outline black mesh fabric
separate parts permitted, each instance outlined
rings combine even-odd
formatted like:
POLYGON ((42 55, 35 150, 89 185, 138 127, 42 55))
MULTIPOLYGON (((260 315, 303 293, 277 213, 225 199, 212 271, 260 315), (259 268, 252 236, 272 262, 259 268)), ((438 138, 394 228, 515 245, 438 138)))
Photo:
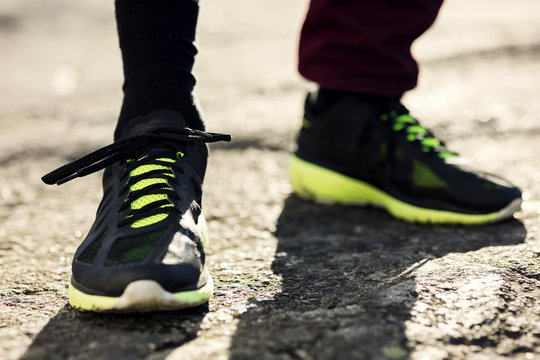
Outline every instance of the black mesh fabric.
POLYGON ((105 228, 99 235, 81 254, 78 258, 78 261, 92 265, 99 250, 103 244, 109 228, 105 228))
POLYGON ((116 241, 112 247, 104 264, 106 266, 112 266, 133 263, 138 263, 144 261, 152 251, 154 247, 163 236, 166 230, 165 229, 131 237, 121 238, 116 241))

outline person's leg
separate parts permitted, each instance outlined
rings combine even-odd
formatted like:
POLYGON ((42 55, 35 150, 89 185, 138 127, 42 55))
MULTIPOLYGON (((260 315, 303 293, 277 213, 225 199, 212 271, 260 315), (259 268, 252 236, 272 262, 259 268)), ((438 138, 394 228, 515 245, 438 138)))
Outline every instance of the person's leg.
POLYGON ((306 98, 304 122, 298 138, 298 149, 291 158, 290 169, 291 180, 295 193, 303 197, 319 201, 349 204, 370 204, 387 209, 392 215, 408 221, 474 224, 493 222, 510 216, 520 208, 521 191, 511 184, 492 175, 453 165, 457 156, 414 119, 400 102, 401 95, 416 85, 418 68, 410 52, 411 43, 433 23, 442 0, 383 1, 371 0, 313 0, 301 33, 299 69, 302 75, 318 84, 320 89, 306 98))
POLYGON ((192 97, 195 79, 191 72, 197 50, 194 44, 199 7, 197 0, 115 0, 117 26, 124 71, 124 97, 115 137, 118 138, 119 132, 126 123, 136 116, 145 115, 156 109, 168 109, 181 112, 190 127, 203 130, 203 125, 192 97))
POLYGON ((115 133, 115 143, 56 170, 43 177, 43 182, 59 184, 104 168, 103 183, 104 194, 96 215, 96 219, 88 235, 75 254, 72 268, 73 274, 69 290, 70 305, 78 309, 96 311, 146 311, 175 309, 196 306, 207 301, 212 294, 212 280, 205 266, 205 247, 204 219, 201 215, 202 184, 207 160, 206 142, 231 139, 228 135, 212 134, 189 128, 202 129, 203 125, 192 97, 195 80, 191 72, 196 51, 193 44, 199 4, 194 0, 116 0, 116 15, 125 76, 123 105, 115 133))
POLYGON ((372 0, 312 0, 302 29, 299 50, 299 71, 306 78, 326 88, 371 93, 397 97, 416 86, 418 67, 410 51, 411 43, 433 24, 443 0, 413 0, 409 1, 391 0, 382 1, 372 0))

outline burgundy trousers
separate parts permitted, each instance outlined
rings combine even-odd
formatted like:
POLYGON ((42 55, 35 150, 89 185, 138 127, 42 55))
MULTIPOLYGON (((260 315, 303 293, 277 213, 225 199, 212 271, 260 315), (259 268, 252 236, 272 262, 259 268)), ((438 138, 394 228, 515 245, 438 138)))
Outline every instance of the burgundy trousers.
POLYGON ((299 72, 307 79, 315 82, 321 86, 334 89, 373 93, 390 96, 399 96, 416 86, 418 74, 418 66, 410 51, 413 41, 431 26, 435 19, 443 0, 312 0, 302 29, 299 50, 299 72))

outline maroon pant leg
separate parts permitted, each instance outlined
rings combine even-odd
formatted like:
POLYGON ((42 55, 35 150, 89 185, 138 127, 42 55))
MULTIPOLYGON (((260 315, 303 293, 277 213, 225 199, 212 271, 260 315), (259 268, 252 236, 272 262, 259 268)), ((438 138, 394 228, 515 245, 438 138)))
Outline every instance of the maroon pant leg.
POLYGON ((390 96, 400 96, 417 85, 418 67, 411 53, 410 48, 413 41, 432 25, 443 0, 312 0, 302 29, 299 50, 299 72, 307 79, 315 82, 324 87, 340 90, 367 92, 390 96))

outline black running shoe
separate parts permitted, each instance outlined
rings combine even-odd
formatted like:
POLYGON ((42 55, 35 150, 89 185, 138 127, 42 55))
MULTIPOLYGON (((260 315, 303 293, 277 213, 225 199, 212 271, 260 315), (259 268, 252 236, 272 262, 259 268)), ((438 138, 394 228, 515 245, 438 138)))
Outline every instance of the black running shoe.
POLYGON ((76 252, 72 266, 73 273, 69 290, 69 302, 72 307, 83 310, 124 312, 170 310, 197 306, 208 301, 213 291, 212 279, 205 266, 206 233, 204 219, 201 213, 201 187, 205 171, 208 153, 205 143, 231 139, 228 135, 210 133, 189 129, 182 116, 172 111, 160 110, 143 117, 137 117, 127 124, 120 140, 83 157, 44 176, 43 181, 48 184, 59 184, 104 168, 103 181, 104 195, 97 211, 96 219, 88 235, 76 252))
POLYGON ((316 112, 312 101, 309 95, 305 106, 305 118, 298 139, 298 149, 290 158, 290 178, 295 193, 301 197, 323 202, 347 204, 366 204, 384 208, 394 216, 411 222, 475 224, 491 223, 510 217, 520 209, 521 193, 519 189, 501 178, 458 164, 458 157, 418 122, 398 100, 389 100, 384 103, 369 103, 354 97, 346 97, 321 113, 316 112))

